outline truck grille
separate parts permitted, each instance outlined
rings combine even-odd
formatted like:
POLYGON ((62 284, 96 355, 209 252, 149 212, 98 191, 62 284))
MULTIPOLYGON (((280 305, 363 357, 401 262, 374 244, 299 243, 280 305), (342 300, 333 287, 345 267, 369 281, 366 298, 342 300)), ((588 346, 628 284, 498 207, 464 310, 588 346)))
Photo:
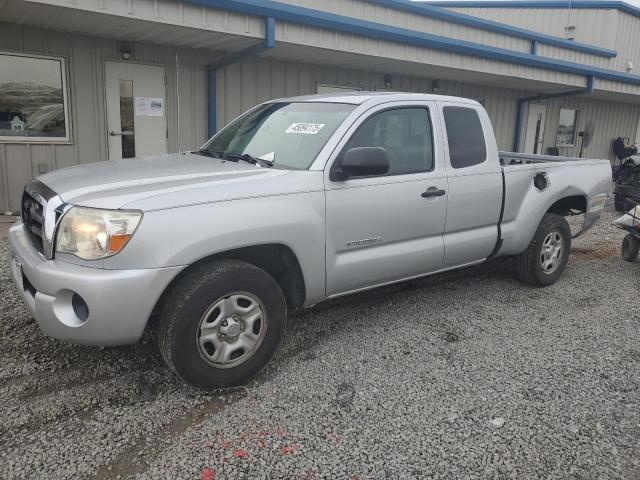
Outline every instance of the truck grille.
POLYGON ((21 212, 22 220, 25 226, 25 230, 27 233, 34 246, 40 253, 44 254, 43 244, 44 230, 44 206, 39 202, 25 190, 22 199, 22 207, 21 212))

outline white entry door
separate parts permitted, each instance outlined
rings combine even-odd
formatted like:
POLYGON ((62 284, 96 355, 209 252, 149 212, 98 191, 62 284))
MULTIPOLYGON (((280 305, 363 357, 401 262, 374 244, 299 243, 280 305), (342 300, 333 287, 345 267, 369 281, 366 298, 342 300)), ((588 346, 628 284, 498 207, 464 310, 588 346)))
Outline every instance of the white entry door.
POLYGON ((539 154, 543 154, 543 146, 546 111, 547 108, 545 104, 530 104, 529 106, 526 130, 525 139, 524 153, 539 154))
POLYGON ((161 66, 136 64, 128 62, 105 61, 105 76, 108 152, 110 160, 128 158, 150 156, 167 152, 166 102, 165 91, 165 68, 161 66))

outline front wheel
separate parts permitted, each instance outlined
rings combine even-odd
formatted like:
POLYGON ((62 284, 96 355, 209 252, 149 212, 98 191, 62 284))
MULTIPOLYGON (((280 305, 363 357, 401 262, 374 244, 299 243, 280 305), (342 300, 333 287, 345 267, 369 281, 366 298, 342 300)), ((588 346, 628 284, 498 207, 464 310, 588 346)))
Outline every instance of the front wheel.
POLYGON ((171 291, 161 311, 158 341, 164 360, 171 369, 187 382, 196 387, 209 390, 239 385, 254 377, 268 362, 275 352, 285 332, 287 315, 286 303, 279 285, 267 272, 248 263, 233 260, 213 262, 196 268, 182 277, 171 291))
POLYGON ((623 240, 621 249, 622 257, 625 261, 631 262, 635 262, 638 256, 640 249, 640 240, 628 233, 623 240))
POLYGON ((553 284, 559 279, 567 264, 571 247, 571 232, 568 224, 563 216, 547 212, 540 223, 527 249, 522 253, 514 257, 514 265, 517 278, 524 283, 535 286, 547 286, 553 284))

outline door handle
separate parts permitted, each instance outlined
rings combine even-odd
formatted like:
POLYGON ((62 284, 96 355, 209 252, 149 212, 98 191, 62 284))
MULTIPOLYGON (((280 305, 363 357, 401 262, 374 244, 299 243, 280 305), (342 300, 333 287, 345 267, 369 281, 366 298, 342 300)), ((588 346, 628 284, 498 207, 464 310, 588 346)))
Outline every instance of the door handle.
POLYGON ((444 190, 439 189, 436 187, 430 187, 420 195, 425 198, 435 197, 439 197, 445 195, 446 191, 444 190))
POLYGON ((133 135, 133 131, 127 131, 117 132, 112 130, 108 132, 110 136, 124 136, 133 135))

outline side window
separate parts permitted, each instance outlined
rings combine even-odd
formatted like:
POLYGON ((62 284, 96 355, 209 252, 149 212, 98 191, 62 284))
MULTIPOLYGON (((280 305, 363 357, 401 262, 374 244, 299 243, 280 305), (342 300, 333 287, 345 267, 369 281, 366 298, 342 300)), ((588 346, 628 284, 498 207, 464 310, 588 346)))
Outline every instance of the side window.
POLYGON ((470 108, 446 106, 443 110, 448 140, 450 161, 453 168, 464 168, 483 163, 486 159, 487 155, 485 140, 481 123, 476 110, 470 108))
POLYGON ((359 147, 382 147, 386 149, 389 155, 390 168, 387 175, 397 175, 423 172, 432 170, 434 165, 433 150, 432 128, 428 110, 422 107, 407 107, 383 111, 373 115, 363 122, 345 146, 341 155, 349 149, 359 147))

